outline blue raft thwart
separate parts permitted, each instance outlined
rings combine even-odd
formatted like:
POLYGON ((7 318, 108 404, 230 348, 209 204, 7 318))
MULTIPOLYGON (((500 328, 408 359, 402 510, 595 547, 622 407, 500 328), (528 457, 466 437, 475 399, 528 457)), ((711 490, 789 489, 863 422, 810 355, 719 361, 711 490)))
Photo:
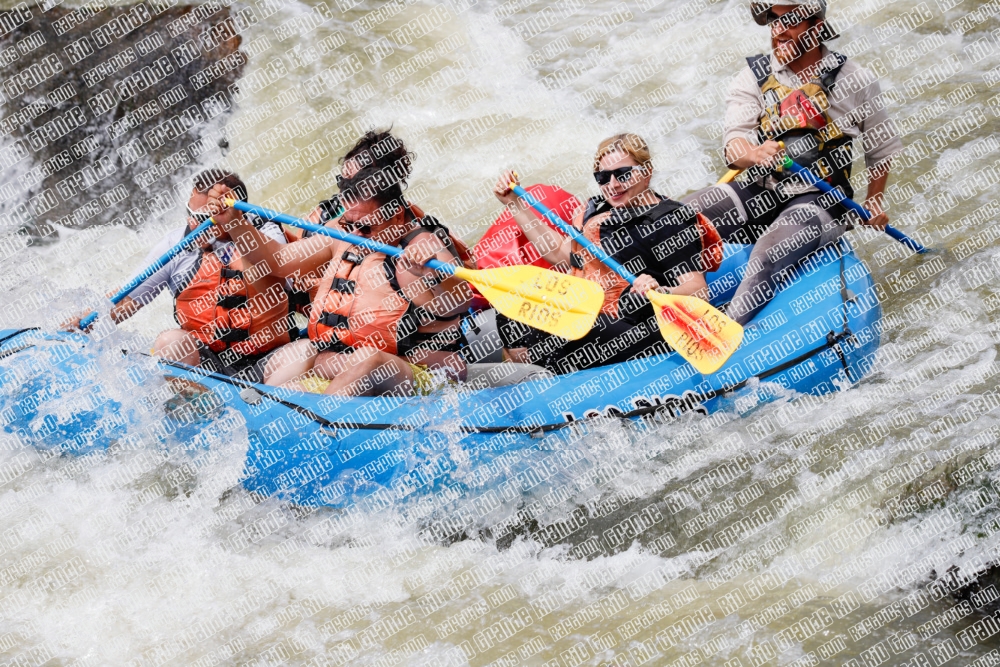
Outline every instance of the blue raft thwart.
MULTIPOLYGON (((661 355, 559 376, 544 375, 501 386, 456 385, 429 397, 397 398, 387 397, 345 398, 279 390, 164 361, 156 365, 156 373, 190 392, 190 409, 206 415, 211 404, 240 412, 250 436, 243 484, 248 490, 305 505, 344 506, 384 488, 401 497, 420 487, 433 488, 432 452, 457 448, 472 468, 507 451, 538 446, 540 438, 595 416, 641 419, 655 414, 710 413, 725 408, 753 377, 800 393, 821 394, 848 387, 865 376, 878 347, 881 310, 870 274, 845 239, 816 253, 788 276, 780 291, 747 328, 741 347, 717 373, 702 377, 677 354, 661 355)), ((130 426, 127 412, 114 399, 104 403, 100 413, 85 408, 45 412, 46 403, 74 390, 81 369, 94 362, 94 345, 80 334, 6 330, 0 333, 0 424, 25 444, 72 453, 103 447, 125 437, 130 426), (43 354, 28 364, 25 356, 43 354), (79 433, 88 433, 81 449, 79 433)), ((728 246, 722 267, 708 276, 713 305, 725 303, 733 296, 749 256, 749 246, 728 246)), ((184 410, 173 410, 165 419, 183 419, 184 410)), ((492 368, 503 376, 504 364, 492 368)), ((124 361, 120 373, 130 373, 124 361)))

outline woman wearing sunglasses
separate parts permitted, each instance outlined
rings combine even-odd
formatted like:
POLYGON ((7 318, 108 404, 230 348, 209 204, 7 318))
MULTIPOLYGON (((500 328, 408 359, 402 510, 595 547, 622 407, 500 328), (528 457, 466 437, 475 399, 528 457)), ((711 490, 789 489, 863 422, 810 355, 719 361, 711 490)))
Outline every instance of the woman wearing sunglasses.
POLYGON ((721 258, 721 242, 708 221, 682 204, 662 196, 650 188, 653 166, 648 146, 640 136, 629 133, 616 135, 601 142, 594 157, 593 174, 602 194, 589 200, 574 213, 572 223, 589 239, 638 276, 633 287, 570 239, 550 227, 513 193, 509 184, 517 180, 513 171, 505 171, 497 182, 493 194, 510 209, 516 221, 544 259, 556 266, 604 285, 606 297, 598 321, 590 334, 577 341, 566 342, 502 318, 498 322, 508 355, 515 360, 542 364, 557 372, 568 372, 667 351, 645 293, 651 289, 682 295, 708 296, 704 273, 721 258))

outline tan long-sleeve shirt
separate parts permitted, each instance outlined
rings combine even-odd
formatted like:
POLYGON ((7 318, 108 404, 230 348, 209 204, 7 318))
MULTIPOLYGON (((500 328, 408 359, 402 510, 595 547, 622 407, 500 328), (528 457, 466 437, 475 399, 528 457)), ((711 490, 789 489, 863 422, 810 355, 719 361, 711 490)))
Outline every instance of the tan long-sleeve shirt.
MULTIPOLYGON (((877 78, 871 71, 852 60, 847 59, 836 78, 832 93, 829 97, 830 104, 829 115, 843 133, 854 140, 854 150, 864 152, 866 167, 870 168, 903 150, 903 145, 881 99, 881 89, 877 78)), ((727 92, 724 141, 727 145, 734 137, 743 137, 755 146, 759 144, 757 133, 758 121, 764 110, 764 101, 754 73, 747 65, 733 79, 727 92)), ((780 84, 795 88, 800 87, 806 83, 786 65, 781 65, 772 54, 770 58, 771 69, 780 84)), ((822 46, 824 58, 831 52, 822 46)))

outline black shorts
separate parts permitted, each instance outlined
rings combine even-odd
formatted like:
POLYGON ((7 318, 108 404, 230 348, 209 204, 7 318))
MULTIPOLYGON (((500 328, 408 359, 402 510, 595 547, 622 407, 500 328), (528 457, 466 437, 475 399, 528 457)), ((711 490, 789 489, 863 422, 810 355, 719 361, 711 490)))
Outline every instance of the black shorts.
MULTIPOLYGON (((681 200, 685 203, 695 205, 713 223, 725 243, 755 244, 783 211, 797 201, 797 196, 782 200, 777 193, 754 182, 742 182, 735 180, 730 183, 712 186, 686 196, 681 200)), ((827 208, 833 218, 840 218, 847 211, 840 204, 827 208)), ((815 190, 798 196, 819 195, 815 190)))
POLYGON ((578 340, 569 341, 517 322, 498 314, 497 320, 501 339, 506 349, 526 347, 531 363, 542 366, 557 374, 620 363, 636 358, 670 353, 670 349, 662 337, 651 306, 648 303, 636 311, 622 317, 614 318, 606 314, 600 314, 590 332, 578 340))

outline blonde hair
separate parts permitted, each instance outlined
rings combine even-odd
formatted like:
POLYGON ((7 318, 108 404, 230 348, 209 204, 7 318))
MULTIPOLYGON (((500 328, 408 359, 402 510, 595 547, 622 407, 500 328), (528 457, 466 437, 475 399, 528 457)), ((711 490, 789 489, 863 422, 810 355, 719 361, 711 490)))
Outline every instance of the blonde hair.
POLYGON ((600 160, 607 155, 616 152, 622 152, 627 154, 648 171, 652 172, 652 162, 649 147, 643 139, 634 133, 623 133, 615 135, 604 140, 599 145, 594 160, 594 172, 600 169, 600 160))

